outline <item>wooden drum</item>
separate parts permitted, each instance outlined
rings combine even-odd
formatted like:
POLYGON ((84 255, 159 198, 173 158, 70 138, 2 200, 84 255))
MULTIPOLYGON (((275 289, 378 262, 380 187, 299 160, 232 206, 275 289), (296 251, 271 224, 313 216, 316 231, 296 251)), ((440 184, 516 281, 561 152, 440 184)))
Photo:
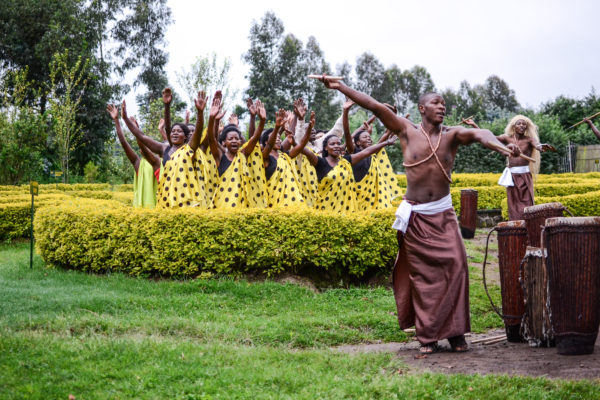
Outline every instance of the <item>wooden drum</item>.
POLYGON ((568 355, 589 354, 593 352, 600 322, 600 217, 583 217, 565 218, 561 217, 547 219, 544 234, 544 241, 548 250, 549 298, 552 311, 551 320, 558 353, 568 355))
POLYGON ((525 313, 523 318, 522 327, 523 336, 527 339, 531 347, 550 347, 554 345, 551 328, 550 319, 550 313, 547 302, 547 292, 548 283, 547 272, 545 262, 546 254, 546 250, 538 247, 532 247, 528 246, 525 255, 521 264, 522 268, 521 281, 524 293, 525 303, 525 313))
POLYGON ((555 202, 553 203, 547 203, 526 207, 525 206, 523 215, 525 220, 528 232, 528 245, 534 247, 541 247, 541 231, 547 218, 558 217, 563 217, 563 212, 566 208, 559 202, 555 202))
POLYGON ((503 222, 496 225, 495 229, 498 235, 498 252, 502 302, 502 317, 504 321, 508 342, 519 342, 523 340, 520 330, 523 315, 525 310, 523 290, 519 282, 519 270, 521 262, 526 252, 527 244, 527 229, 523 220, 503 222))
POLYGON ((463 189, 461 192, 460 223, 461 234, 464 239, 472 239, 475 234, 477 223, 477 214, 478 192, 472 189, 463 189))

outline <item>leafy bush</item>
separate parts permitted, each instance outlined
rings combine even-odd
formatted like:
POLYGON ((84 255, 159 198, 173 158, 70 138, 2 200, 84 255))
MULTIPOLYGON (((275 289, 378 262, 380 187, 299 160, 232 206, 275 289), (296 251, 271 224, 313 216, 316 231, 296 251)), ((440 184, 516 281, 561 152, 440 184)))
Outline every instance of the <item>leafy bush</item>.
POLYGON ((249 271, 273 274, 287 270, 295 273, 313 271, 344 277, 361 277, 369 271, 390 271, 397 251, 395 231, 390 228, 394 218, 393 211, 356 213, 350 216, 304 209, 250 209, 233 211, 188 209, 184 210, 148 210, 125 207, 114 201, 84 199, 54 207, 41 208, 36 214, 35 225, 38 251, 47 262, 65 267, 97 272, 118 271, 135 275, 195 276, 203 272, 234 274, 249 271))

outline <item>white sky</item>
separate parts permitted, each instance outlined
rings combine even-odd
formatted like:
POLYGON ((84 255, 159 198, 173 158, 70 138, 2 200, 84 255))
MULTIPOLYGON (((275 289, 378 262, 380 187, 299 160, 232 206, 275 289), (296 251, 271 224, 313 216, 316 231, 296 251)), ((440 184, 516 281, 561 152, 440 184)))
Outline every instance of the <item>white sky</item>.
MULTIPOLYGON (((424 66, 430 73, 438 89, 456 88, 463 79, 472 84, 481 83, 490 75, 495 74, 504 79, 515 92, 521 105, 535 107, 562 94, 578 98, 584 97, 594 87, 600 91, 600 20, 600 0, 516 0, 494 1, 459 0, 396 1, 374 0, 363 2, 305 0, 300 2, 259 0, 249 1, 201 1, 169 0, 175 22, 169 26, 166 37, 169 62, 167 69, 170 82, 178 90, 176 73, 189 66, 196 56, 215 52, 221 57, 229 57, 233 65, 231 73, 233 85, 243 91, 247 85, 244 77, 250 67, 242 61, 241 56, 249 47, 248 35, 253 20, 260 21, 265 12, 271 10, 282 20, 286 33, 292 33, 305 43, 310 35, 315 37, 334 71, 337 64, 347 61, 354 66, 359 55, 366 51, 375 55, 386 67, 396 63, 403 71, 417 64, 424 66)), ((135 95, 130 94, 128 100, 131 105, 135 95)))

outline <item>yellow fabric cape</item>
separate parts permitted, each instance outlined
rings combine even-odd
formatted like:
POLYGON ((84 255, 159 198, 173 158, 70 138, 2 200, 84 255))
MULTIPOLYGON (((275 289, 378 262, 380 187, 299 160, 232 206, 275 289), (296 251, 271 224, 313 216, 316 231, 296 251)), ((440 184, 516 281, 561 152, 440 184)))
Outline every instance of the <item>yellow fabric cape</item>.
POLYGON ((267 191, 268 207, 298 206, 305 204, 301 193, 295 167, 293 165, 294 161, 286 153, 280 152, 277 161, 276 169, 271 177, 267 181, 266 187, 267 191))
POLYGON ((342 212, 352 212, 357 210, 355 187, 355 183, 351 165, 346 159, 340 158, 338 164, 318 183, 318 197, 315 205, 315 209, 342 212))
POLYGON ((201 162, 197 162, 195 154, 189 146, 185 144, 173 153, 170 158, 164 166, 158 187, 157 196, 157 206, 163 208, 172 208, 188 206, 207 208, 205 188, 204 169, 201 162))
POLYGON ((386 152, 383 148, 377 153, 371 156, 371 161, 369 171, 361 181, 355 183, 357 199, 357 205, 359 210, 368 210, 383 209, 392 207, 392 200, 399 195, 399 187, 386 152))

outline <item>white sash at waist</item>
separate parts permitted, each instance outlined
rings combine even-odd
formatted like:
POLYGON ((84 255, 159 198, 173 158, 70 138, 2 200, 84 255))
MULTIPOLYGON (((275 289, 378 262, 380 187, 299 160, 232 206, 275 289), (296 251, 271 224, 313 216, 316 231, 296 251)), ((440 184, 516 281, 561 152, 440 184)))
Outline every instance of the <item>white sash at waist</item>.
POLYGON ((521 174, 530 172, 529 166, 519 166, 515 167, 510 167, 505 168, 499 180, 498 179, 498 184, 505 187, 514 186, 514 183, 512 178, 512 174, 521 174))
POLYGON ((426 215, 433 215, 444 211, 448 209, 452 208, 452 199, 450 194, 438 200, 432 202, 414 205, 411 204, 404 199, 395 213, 396 219, 392 226, 393 229, 399 230, 405 233, 407 229, 409 220, 412 212, 414 212, 426 215))

